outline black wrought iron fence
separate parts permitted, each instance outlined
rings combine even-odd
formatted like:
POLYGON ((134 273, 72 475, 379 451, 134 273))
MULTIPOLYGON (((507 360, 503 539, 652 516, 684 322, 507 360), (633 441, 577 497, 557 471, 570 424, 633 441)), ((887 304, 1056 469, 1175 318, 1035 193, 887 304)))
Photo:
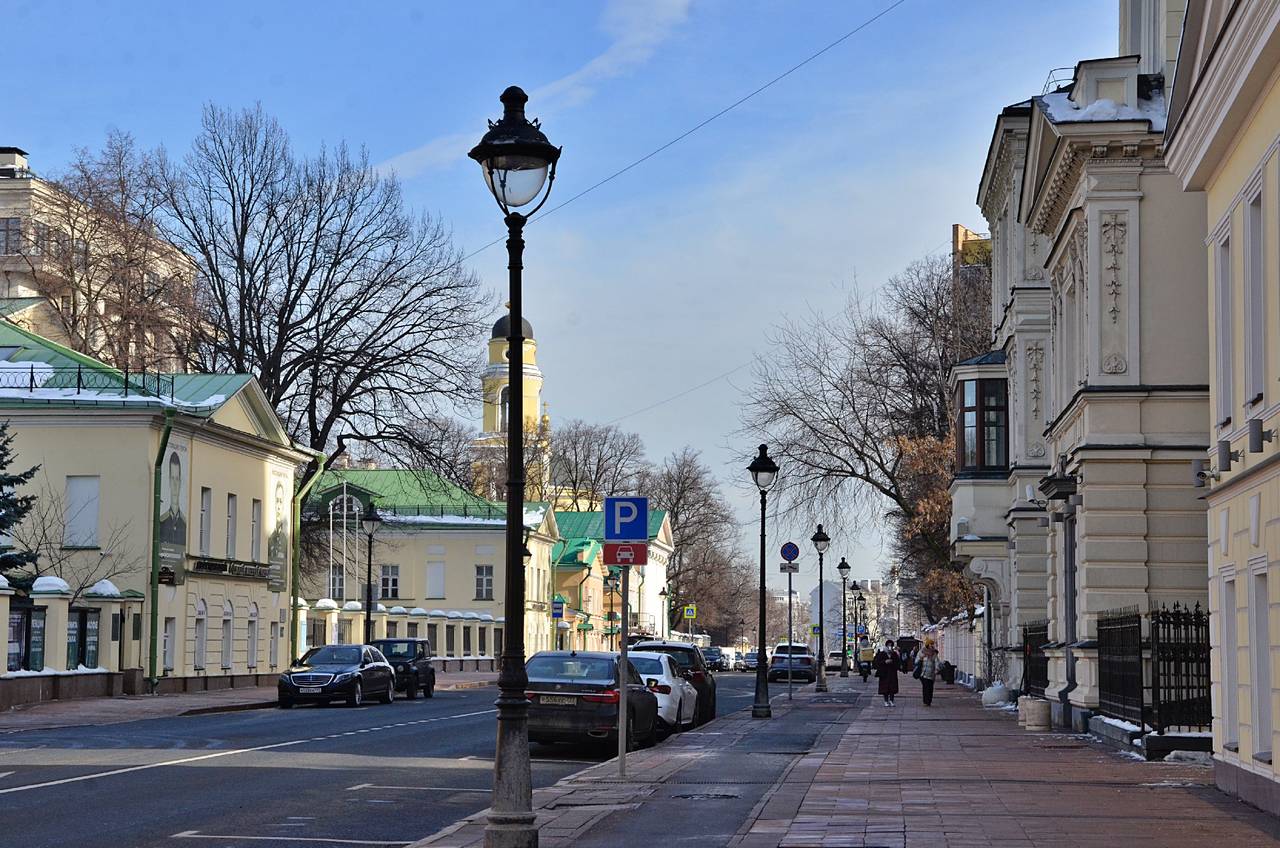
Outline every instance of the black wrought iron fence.
POLYGON ((1144 721, 1144 688, 1142 654, 1142 616, 1136 606, 1106 611, 1100 614, 1098 620, 1099 711, 1105 715, 1142 726, 1144 721))
POLYGON ((116 371, 112 369, 82 365, 70 366, 54 366, 38 362, 2 362, 0 366, 0 389, 18 390, 32 394, 42 390, 60 396, 89 392, 122 395, 120 396, 170 397, 174 395, 175 375, 145 371, 116 371))
POLYGON ((1152 725, 1158 733, 1170 728, 1207 729, 1211 724, 1209 624, 1209 614, 1197 603, 1194 608, 1175 603, 1171 609, 1164 606, 1152 612, 1150 629, 1152 662, 1152 725))
POLYGON ((1048 641, 1048 620, 1040 620, 1023 624, 1023 639, 1024 691, 1043 698, 1048 684, 1048 659, 1043 648, 1048 641))

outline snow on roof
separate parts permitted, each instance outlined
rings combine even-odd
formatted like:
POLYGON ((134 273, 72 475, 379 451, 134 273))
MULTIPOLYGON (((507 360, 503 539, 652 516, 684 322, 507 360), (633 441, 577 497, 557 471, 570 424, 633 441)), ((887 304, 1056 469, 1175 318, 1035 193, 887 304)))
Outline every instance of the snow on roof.
POLYGON ((449 610, 446 614, 447 617, 451 619, 459 619, 463 617, 462 613, 458 611, 454 610, 449 610))
POLYGON ((381 613, 386 613, 387 609, 384 604, 378 603, 376 607, 375 611, 381 613))
POLYGON ((0 590, 10 589, 10 585, 5 577, 0 573, 0 590))
POLYGON ((480 619, 484 621, 494 621, 494 617, 489 613, 480 613, 480 619))
POLYGON ((1166 103, 1162 91, 1153 91, 1151 99, 1139 99, 1136 108, 1104 98, 1098 99, 1082 110, 1071 100, 1067 92, 1056 92, 1044 95, 1040 99, 1049 118, 1055 123, 1150 120, 1152 131, 1164 132, 1167 115, 1166 103))
POLYGON ((71 593, 70 585, 64 580, 59 577, 48 575, 37 577, 32 586, 32 592, 39 593, 71 593))
POLYGON ((479 614, 473 611, 467 611, 462 613, 462 618, 469 620, 479 620, 480 618, 479 614))
POLYGON ((390 525, 472 525, 494 527, 505 527, 505 518, 486 518, 471 516, 436 516, 414 515, 398 515, 386 514, 384 518, 384 523, 390 525))
POLYGON ((87 594, 102 597, 122 597, 122 594, 115 584, 106 578, 98 581, 88 590, 87 594))
POLYGON ((334 610, 338 609, 338 604, 333 599, 327 598, 322 598, 317 600, 313 608, 319 610, 334 610))
POLYGON ((425 616, 429 614, 424 608, 420 607, 415 607, 411 609, 409 614, 415 616, 425 616))
POLYGON ((442 618, 447 617, 447 613, 443 610, 437 609, 430 610, 432 611, 424 613, 432 617, 440 617, 442 618))
POLYGON ((500 616, 495 619, 496 624, 497 623, 505 623, 505 616, 500 616))
POLYGON ((345 611, 359 611, 363 610, 363 605, 358 601, 353 600, 345 603, 342 608, 345 611))
POLYGON ((523 516, 523 521, 524 525, 540 525, 545 516, 548 508, 546 504, 542 504, 531 508, 526 506, 523 516))
POLYGON ((397 605, 390 608, 389 613, 393 615, 404 615, 409 614, 405 607, 400 605, 397 605))

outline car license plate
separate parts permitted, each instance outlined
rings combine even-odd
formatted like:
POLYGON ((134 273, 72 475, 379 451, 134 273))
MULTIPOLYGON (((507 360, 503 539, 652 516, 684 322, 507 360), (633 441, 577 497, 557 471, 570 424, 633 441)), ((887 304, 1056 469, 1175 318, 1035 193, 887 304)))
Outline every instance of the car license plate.
POLYGON ((299 691, 301 695, 302 694, 319 694, 323 691, 321 687, 300 687, 299 691))
POLYGON ((570 696, 548 695, 542 695, 540 698, 540 703, 550 705, 572 705, 576 704, 577 698, 570 696))

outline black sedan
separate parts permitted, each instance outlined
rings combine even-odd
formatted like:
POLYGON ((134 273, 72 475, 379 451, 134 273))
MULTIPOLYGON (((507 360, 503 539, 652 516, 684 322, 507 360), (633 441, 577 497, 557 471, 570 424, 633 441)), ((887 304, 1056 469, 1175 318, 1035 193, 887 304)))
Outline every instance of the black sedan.
POLYGON ((280 676, 278 683, 278 703, 281 708, 291 708, 295 703, 310 702, 327 703, 336 700, 343 700, 350 706, 360 706, 366 697, 376 696, 384 703, 391 703, 395 697, 395 670, 376 647, 365 645, 326 645, 311 649, 285 673, 280 676))
MULTIPOLYGON (((535 654, 527 663, 529 712, 528 727, 530 741, 544 743, 578 743, 592 741, 617 743, 620 691, 619 658, 615 654, 603 652, 548 651, 535 654)), ((629 662, 625 677, 627 682, 628 750, 654 744, 658 726, 658 709, 656 696, 648 689, 629 662)))
POLYGON ((433 697, 436 679, 436 673, 432 663, 430 646, 428 640, 407 638, 389 638, 372 641, 371 645, 380 651, 394 667, 396 690, 404 693, 409 700, 415 699, 419 691, 427 698, 433 697))

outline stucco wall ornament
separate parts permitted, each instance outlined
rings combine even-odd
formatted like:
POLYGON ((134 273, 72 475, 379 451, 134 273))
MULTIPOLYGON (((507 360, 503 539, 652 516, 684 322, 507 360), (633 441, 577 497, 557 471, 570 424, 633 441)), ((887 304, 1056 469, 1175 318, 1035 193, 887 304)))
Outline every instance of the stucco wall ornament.
MULTIPOLYGON (((1104 270, 1106 277, 1105 285, 1110 302, 1108 313, 1113 324, 1117 323, 1121 312, 1119 302, 1122 285, 1120 273, 1122 267, 1121 263, 1124 255, 1127 225, 1121 214, 1112 212, 1104 215, 1101 223, 1102 247, 1105 265, 1104 270)), ((1107 373, 1121 373, 1109 370, 1104 367, 1107 373)))
POLYGON ((1046 456, 1046 450, 1044 445, 1038 441, 1030 445, 1027 450, 1028 457, 1040 458, 1046 456))
POLYGON ((1029 342, 1026 348, 1026 357, 1028 372, 1028 393, 1031 403, 1031 418, 1034 422, 1040 418, 1042 395, 1042 374, 1044 358, 1044 348, 1041 341, 1029 342))
POLYGON ((1125 359, 1121 354, 1112 352, 1106 355, 1103 361, 1102 368, 1103 372, 1109 374, 1124 374, 1127 370, 1127 363, 1125 359))

